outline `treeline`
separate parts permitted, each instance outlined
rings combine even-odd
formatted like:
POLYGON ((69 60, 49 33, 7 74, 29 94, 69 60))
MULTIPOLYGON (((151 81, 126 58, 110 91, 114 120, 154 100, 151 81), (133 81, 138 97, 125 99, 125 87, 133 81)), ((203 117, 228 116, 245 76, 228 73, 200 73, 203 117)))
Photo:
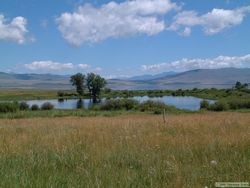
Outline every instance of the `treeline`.
POLYGON ((248 88, 248 84, 241 84, 240 82, 236 82, 235 86, 231 88, 225 89, 210 88, 208 89, 197 89, 199 88, 187 89, 169 90, 118 90, 104 89, 102 95, 102 96, 106 98, 123 97, 144 96, 154 97, 171 96, 193 96, 202 98, 213 99, 218 99, 230 97, 241 97, 248 96, 249 98, 250 93, 250 89, 248 88))
MULTIPOLYGON (((234 87, 226 89, 208 88, 204 89, 192 88, 194 89, 162 90, 113 90, 104 86, 106 86, 106 82, 104 78, 101 79, 103 84, 96 84, 98 89, 93 90, 87 85, 93 82, 87 82, 88 77, 78 73, 77 75, 74 75, 73 80, 83 80, 83 82, 78 82, 81 86, 76 88, 76 93, 68 91, 58 91, 58 98, 80 98, 78 97, 88 98, 112 98, 121 97, 126 98, 136 96, 160 97, 167 96, 191 96, 203 98, 208 99, 214 99, 214 100, 231 97, 235 98, 242 97, 250 97, 250 89, 248 88, 248 84, 242 84, 239 82, 236 83, 234 87)), ((91 80, 95 80, 97 75, 98 79, 96 80, 101 80, 97 74, 96 76, 92 76, 91 80)), ((70 82, 75 86, 76 86, 76 82, 70 82)), ((99 81, 94 81, 93 83, 97 83, 99 81)))

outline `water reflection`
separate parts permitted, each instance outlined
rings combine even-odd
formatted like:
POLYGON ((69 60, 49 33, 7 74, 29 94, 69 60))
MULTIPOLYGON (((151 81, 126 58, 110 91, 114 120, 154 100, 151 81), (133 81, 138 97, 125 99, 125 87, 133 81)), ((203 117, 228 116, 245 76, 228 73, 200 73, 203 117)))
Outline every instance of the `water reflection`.
POLYGON ((76 108, 79 109, 83 109, 84 107, 84 101, 81 99, 79 99, 76 104, 76 108))
POLYGON ((59 103, 63 103, 65 99, 61 98, 59 98, 58 101, 59 103))

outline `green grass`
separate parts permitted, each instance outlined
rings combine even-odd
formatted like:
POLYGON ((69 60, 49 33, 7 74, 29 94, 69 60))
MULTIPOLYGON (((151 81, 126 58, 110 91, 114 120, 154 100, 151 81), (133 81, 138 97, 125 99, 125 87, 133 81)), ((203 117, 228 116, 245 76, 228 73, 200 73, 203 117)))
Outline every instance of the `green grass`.
POLYGON ((37 99, 52 99, 57 98, 57 90, 48 90, 24 89, 0 89, 0 100, 20 100, 37 99))
MULTIPOLYGON (((113 116, 131 114, 154 114, 154 112, 152 111, 141 112, 137 110, 128 110, 130 111, 124 110, 107 111, 103 111, 97 110, 99 111, 93 110, 80 110, 82 109, 76 110, 61 110, 53 109, 55 110, 44 111, 40 110, 36 111, 27 110, 29 111, 21 111, 6 113, 0 113, 0 119, 17 119, 26 118, 45 117, 51 117, 49 118, 58 117, 66 117, 70 116, 83 117, 102 116, 113 116)), ((171 111, 167 111, 168 114, 182 114, 195 113, 199 113, 199 111, 195 111, 183 110, 175 109, 171 111)))

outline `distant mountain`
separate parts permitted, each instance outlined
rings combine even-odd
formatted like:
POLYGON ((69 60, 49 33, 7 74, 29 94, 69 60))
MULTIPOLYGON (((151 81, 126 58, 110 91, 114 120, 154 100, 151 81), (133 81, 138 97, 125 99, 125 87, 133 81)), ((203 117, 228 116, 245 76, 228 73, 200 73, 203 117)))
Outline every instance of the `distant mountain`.
POLYGON ((179 73, 171 71, 170 72, 166 72, 158 74, 152 75, 149 74, 137 76, 131 77, 127 79, 124 80, 135 81, 142 81, 151 80, 159 78, 173 76, 173 75, 177 75, 179 73))
POLYGON ((70 83, 69 82, 70 76, 64 75, 41 74, 22 74, 8 73, 0 72, 0 88, 32 88, 51 89, 68 89, 72 88, 70 83))
POLYGON ((151 81, 158 83, 166 84, 171 83, 181 83, 190 84, 197 83, 205 85, 212 85, 210 84, 218 85, 222 84, 229 85, 235 84, 236 81, 240 81, 246 83, 246 82, 250 82, 250 68, 241 68, 243 69, 235 68, 224 68, 220 69, 200 69, 183 72, 178 74, 171 77, 164 77, 152 80, 151 81))
POLYGON ((239 81, 243 83, 250 83, 250 68, 223 68, 221 69, 200 69, 188 71, 176 74, 164 76, 148 80, 147 79, 143 80, 113 80, 109 82, 109 87, 116 89, 133 89, 131 90, 138 89, 181 89, 202 88, 209 88, 213 87, 216 88, 230 88, 235 85, 236 81, 239 81))
MULTIPOLYGON (((170 72, 165 72, 161 74, 153 75, 146 75, 138 76, 127 79, 128 78, 120 79, 112 79, 108 80, 108 87, 121 90, 126 89, 130 90, 155 89, 181 89, 202 88, 230 88, 235 85, 236 81, 239 81, 243 83, 250 83, 250 68, 224 68, 222 69, 200 69, 188 71, 180 73, 170 72)), ((29 88, 52 89, 70 89, 73 87, 69 84, 70 76, 46 74, 22 74, 6 73, 0 72, 0 88, 29 88)))

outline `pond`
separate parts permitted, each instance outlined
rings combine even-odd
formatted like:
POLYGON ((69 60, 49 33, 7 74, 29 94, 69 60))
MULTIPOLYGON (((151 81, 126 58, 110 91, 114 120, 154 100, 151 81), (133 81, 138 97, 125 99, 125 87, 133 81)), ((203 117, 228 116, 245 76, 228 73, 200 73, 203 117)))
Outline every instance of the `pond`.
MULTIPOLYGON (((187 96, 168 96, 158 97, 138 96, 134 96, 136 97, 131 97, 131 99, 134 99, 140 102, 143 102, 148 100, 159 101, 165 103, 165 104, 175 106, 175 107, 180 109, 195 110, 199 110, 200 106, 200 103, 203 99, 195 97, 187 96)), ((83 108, 88 108, 92 106, 93 104, 91 100, 89 99, 84 99, 80 100, 74 99, 63 100, 59 100, 55 99, 57 100, 29 100, 26 102, 30 105, 36 104, 40 106, 45 102, 49 102, 53 104, 56 109, 70 109, 83 108)), ((215 101, 209 100, 208 101, 209 103, 213 103, 215 101)), ((103 102, 107 99, 101 99, 101 102, 103 102)))

